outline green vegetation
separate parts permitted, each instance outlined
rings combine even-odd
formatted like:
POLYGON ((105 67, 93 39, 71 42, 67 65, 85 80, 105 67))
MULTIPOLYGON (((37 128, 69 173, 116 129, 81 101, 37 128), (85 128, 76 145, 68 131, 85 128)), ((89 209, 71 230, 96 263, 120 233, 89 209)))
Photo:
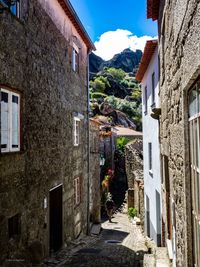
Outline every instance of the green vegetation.
POLYGON ((125 78, 126 74, 126 72, 121 69, 112 68, 108 68, 106 69, 107 73, 111 74, 113 77, 114 78, 119 80, 123 80, 125 78))
POLYGON ((134 218, 137 214, 137 209, 132 207, 131 206, 128 210, 128 213, 131 218, 134 218))
POLYGON ((135 78, 121 69, 118 69, 105 67, 103 70, 96 74, 90 82, 90 104, 91 110, 96 109, 97 105, 101 105, 105 101, 111 105, 113 109, 118 110, 124 113, 136 124, 137 130, 141 130, 142 126, 141 119, 142 110, 141 103, 141 90, 135 78))
POLYGON ((122 152, 124 152, 126 144, 129 142, 129 139, 124 137, 118 137, 117 140, 117 149, 122 152))
POLYGON ((97 77, 93 80, 95 81, 90 81, 90 87, 94 90, 92 91, 101 92, 103 93, 104 92, 106 87, 110 87, 110 85, 106 77, 100 76, 98 77, 97 77))

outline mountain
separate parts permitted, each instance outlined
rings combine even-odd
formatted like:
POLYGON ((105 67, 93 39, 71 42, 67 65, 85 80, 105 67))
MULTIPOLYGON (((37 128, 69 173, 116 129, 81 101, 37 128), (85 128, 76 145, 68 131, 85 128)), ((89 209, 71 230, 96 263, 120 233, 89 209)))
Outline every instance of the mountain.
POLYGON ((94 74, 100 71, 105 67, 107 67, 120 68, 126 72, 133 72, 136 67, 138 66, 142 56, 142 51, 140 50, 136 50, 136 52, 133 51, 128 48, 126 49, 120 53, 115 55, 114 56, 111 60, 106 61, 101 58, 93 53, 91 53, 89 59, 90 73, 94 74))

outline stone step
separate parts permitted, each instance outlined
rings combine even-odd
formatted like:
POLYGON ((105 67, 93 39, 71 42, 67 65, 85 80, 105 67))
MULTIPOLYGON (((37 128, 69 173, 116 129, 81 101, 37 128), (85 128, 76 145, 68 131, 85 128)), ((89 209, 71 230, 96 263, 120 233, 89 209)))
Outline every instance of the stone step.
POLYGON ((168 255, 168 252, 166 247, 156 247, 155 252, 154 254, 145 254, 144 257, 144 267, 170 267, 171 265, 168 255))
POLYGON ((156 260, 156 267, 170 267, 170 262, 167 249, 166 247, 157 247, 156 250, 155 258, 156 260))
POLYGON ((155 263, 156 265, 155 256, 152 254, 144 254, 144 262, 143 260, 144 267, 155 267, 156 266, 155 263))

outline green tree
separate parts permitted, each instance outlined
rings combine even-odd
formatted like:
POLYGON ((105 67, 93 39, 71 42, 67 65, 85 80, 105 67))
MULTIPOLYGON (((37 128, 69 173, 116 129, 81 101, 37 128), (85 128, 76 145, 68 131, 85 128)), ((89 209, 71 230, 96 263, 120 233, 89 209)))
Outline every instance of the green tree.
POLYGON ((110 85, 107 79, 107 77, 100 76, 98 77, 97 77, 93 80, 95 81, 90 81, 90 87, 94 90, 92 91, 101 92, 103 93, 104 92, 106 87, 110 87, 110 85))
POLYGON ((126 76, 126 71, 125 73, 122 69, 110 68, 109 68, 105 71, 108 71, 106 72, 110 74, 114 77, 113 78, 120 80, 123 80, 126 76))

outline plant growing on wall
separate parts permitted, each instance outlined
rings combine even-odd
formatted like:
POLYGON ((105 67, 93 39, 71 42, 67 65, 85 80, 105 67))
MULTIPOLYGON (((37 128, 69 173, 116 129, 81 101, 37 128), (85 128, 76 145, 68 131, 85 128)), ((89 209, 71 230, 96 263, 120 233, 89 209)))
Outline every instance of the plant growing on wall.
POLYGON ((132 207, 131 206, 128 210, 128 215, 132 218, 134 218, 137 214, 137 209, 132 207))

